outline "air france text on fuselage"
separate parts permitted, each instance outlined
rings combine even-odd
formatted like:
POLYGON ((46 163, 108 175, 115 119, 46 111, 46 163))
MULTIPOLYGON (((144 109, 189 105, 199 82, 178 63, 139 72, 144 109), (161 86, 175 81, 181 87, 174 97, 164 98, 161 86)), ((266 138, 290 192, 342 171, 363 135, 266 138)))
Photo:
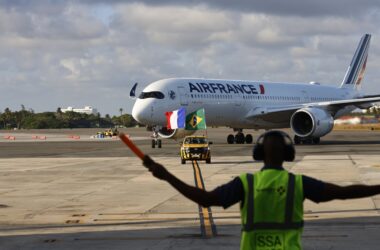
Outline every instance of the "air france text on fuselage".
MULTIPOLYGON (((228 84, 216 83, 193 83, 189 82, 190 93, 196 92, 199 93, 212 93, 229 94, 233 93, 238 94, 238 93, 243 94, 259 94, 259 93, 255 86, 251 84, 234 84, 226 83, 228 84)), ((260 90, 260 94, 264 94, 264 86, 260 84, 259 86, 260 90)))

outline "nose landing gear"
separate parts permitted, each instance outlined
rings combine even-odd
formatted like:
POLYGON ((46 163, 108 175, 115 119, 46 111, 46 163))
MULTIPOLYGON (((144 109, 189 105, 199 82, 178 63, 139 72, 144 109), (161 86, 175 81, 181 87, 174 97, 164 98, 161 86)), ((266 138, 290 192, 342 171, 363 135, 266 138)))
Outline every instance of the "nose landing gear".
POLYGON ((151 144, 152 142, 152 148, 155 148, 157 146, 159 148, 163 147, 162 146, 162 142, 161 139, 152 139, 151 144))
POLYGON ((253 142, 253 138, 251 134, 248 134, 244 135, 244 132, 243 134, 242 129, 239 129, 236 135, 229 134, 227 137, 227 143, 230 144, 234 144, 234 143, 238 144, 242 144, 246 143, 247 144, 251 144, 253 142))
POLYGON ((151 143, 151 147, 154 148, 157 146, 158 148, 162 148, 162 142, 160 138, 159 140, 158 132, 158 128, 154 127, 152 128, 153 132, 151 143))

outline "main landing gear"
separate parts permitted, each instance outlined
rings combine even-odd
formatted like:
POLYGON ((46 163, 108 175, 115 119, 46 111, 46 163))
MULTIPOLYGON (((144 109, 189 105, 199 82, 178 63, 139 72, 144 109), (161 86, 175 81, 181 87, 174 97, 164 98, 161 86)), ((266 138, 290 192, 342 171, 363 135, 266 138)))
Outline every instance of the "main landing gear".
POLYGON ((245 144, 250 144, 253 142, 253 138, 251 134, 246 134, 245 136, 242 130, 243 129, 236 129, 238 130, 233 129, 238 132, 237 133, 235 136, 231 134, 230 133, 227 137, 227 143, 230 144, 234 144, 234 143, 238 144, 242 144, 247 143, 245 144))
POLYGON ((294 144, 298 145, 301 144, 319 144, 320 142, 320 137, 302 137, 295 135, 294 138, 294 144))
POLYGON ((153 132, 151 143, 151 147, 154 148, 157 146, 159 148, 163 147, 162 146, 162 142, 160 138, 159 140, 158 131, 159 131, 157 127, 154 127, 152 128, 153 132))

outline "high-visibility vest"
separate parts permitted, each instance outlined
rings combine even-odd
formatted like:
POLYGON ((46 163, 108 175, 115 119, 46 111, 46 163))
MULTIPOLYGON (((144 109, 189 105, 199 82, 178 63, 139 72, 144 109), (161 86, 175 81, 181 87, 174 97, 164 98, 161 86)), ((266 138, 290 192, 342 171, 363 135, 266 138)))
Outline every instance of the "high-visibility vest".
POLYGON ((303 229, 303 203, 304 197, 303 190, 302 175, 295 175, 284 170, 270 169, 266 169, 253 174, 243 174, 240 176, 244 189, 244 203, 241 207, 242 233, 241 242, 241 249, 268 250, 295 250, 302 249, 301 242, 301 236, 303 229))

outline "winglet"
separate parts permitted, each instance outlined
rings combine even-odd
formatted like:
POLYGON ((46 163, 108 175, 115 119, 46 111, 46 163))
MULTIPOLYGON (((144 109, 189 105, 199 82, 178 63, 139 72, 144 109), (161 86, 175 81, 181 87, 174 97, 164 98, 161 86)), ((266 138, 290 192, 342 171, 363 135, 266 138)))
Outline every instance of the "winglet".
POLYGON ((361 39, 354 55, 352 59, 351 63, 348 68, 345 76, 343 82, 342 80, 341 88, 354 88, 356 89, 360 87, 360 84, 365 72, 366 64, 368 56, 368 52, 371 36, 370 34, 365 34, 361 39))
POLYGON ((135 97, 136 99, 136 90, 138 83, 136 82, 133 86, 130 92, 130 97, 134 99, 135 97))

